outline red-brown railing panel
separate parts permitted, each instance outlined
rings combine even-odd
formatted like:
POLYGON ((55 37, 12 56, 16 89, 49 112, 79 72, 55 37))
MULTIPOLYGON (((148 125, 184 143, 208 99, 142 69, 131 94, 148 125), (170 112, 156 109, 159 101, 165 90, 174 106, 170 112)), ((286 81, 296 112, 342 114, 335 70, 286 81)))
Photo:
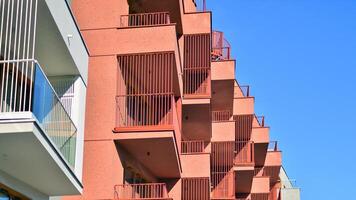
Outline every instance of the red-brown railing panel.
POLYGON ((182 200, 209 200, 210 198, 210 186, 209 177, 205 177, 207 178, 182 178, 182 190, 181 194, 182 196, 182 200))
POLYGON ((173 106, 175 106, 175 100, 173 94, 173 74, 175 66, 175 57, 173 52, 165 52, 161 53, 150 53, 140 54, 118 55, 118 76, 117 95, 116 100, 117 104, 116 127, 158 126, 165 126, 173 124, 173 106))
POLYGON ((211 198, 214 199, 221 199, 228 198, 230 199, 235 197, 235 177, 233 172, 212 172, 211 175, 211 180, 212 184, 211 191, 211 198))
POLYGON ((235 115, 233 117, 235 121, 235 139, 238 141, 249 141, 251 138, 252 131, 253 119, 254 115, 235 115))
POLYGON ((161 25, 170 24, 170 16, 168 12, 157 12, 153 13, 142 13, 125 15, 121 15, 120 18, 120 27, 139 27, 150 26, 161 25))
POLYGON ((225 121, 229 121, 232 116, 232 114, 230 110, 223 110, 221 111, 212 111, 212 121, 214 122, 225 121))
POLYGON ((204 152, 205 144, 204 146, 204 141, 198 140, 200 141, 182 141, 181 144, 182 145, 181 152, 183 154, 187 154, 202 153, 204 152))
POLYGON ((212 142, 211 145, 211 172, 229 172, 232 168, 234 163, 235 151, 235 144, 232 140, 231 142, 212 142))
POLYGON ((184 35, 184 61, 183 76, 184 84, 183 91, 185 95, 210 95, 211 68, 210 63, 210 34, 194 34, 192 35, 184 35))
POLYGON ((164 183, 149 183, 147 184, 125 184, 115 185, 114 190, 115 190, 114 194, 114 198, 115 200, 124 199, 169 199, 168 194, 166 186, 164 183))
POLYGON ((116 96, 117 107, 117 115, 116 113, 117 118, 116 123, 117 121, 116 127, 127 127, 150 126, 164 126, 173 125, 173 113, 172 106, 174 106, 174 99, 173 95, 163 95, 134 95, 116 96))
POLYGON ((269 193, 254 193, 252 194, 251 195, 251 200, 269 200, 269 193))
POLYGON ((213 31, 212 34, 212 48, 211 59, 215 61, 220 60, 230 60, 231 58, 231 46, 228 41, 224 38, 224 33, 220 31, 213 31))

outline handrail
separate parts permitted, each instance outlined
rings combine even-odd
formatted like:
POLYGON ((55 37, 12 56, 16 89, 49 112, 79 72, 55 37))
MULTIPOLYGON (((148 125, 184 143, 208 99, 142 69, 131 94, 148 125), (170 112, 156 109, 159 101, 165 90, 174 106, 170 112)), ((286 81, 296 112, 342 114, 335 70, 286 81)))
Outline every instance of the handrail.
POLYGON ((183 154, 188 154, 203 153, 204 151, 204 141, 202 140, 197 140, 195 141, 182 141, 181 144, 182 145, 181 152, 183 154))
POLYGON ((276 151, 280 151, 278 149, 278 142, 276 141, 270 141, 268 145, 268 151, 272 152, 276 151))
POLYGON ((162 25, 169 24, 171 23, 170 18, 169 12, 152 12, 150 13, 141 13, 125 15, 121 15, 120 18, 120 27, 141 27, 157 25, 162 25))
POLYGON ((222 110, 218 111, 212 111, 212 122, 227 121, 229 121, 232 115, 231 111, 229 110, 222 110))
POLYGON ((246 85, 239 85, 234 87, 240 88, 239 89, 244 97, 250 97, 250 86, 246 85))
POLYGON ((259 126, 264 127, 265 125, 265 117, 263 116, 256 116, 255 114, 255 117, 259 125, 259 126))
POLYGON ((173 102, 174 98, 173 94, 148 94, 138 95, 117 95, 116 98, 117 111, 116 120, 116 128, 128 127, 149 126, 162 126, 173 125, 173 106, 175 106, 173 102))
POLYGON ((231 46, 229 42, 224 38, 224 34, 222 31, 218 31, 214 30, 212 33, 212 47, 211 58, 213 61, 224 60, 230 60, 231 58, 231 46))

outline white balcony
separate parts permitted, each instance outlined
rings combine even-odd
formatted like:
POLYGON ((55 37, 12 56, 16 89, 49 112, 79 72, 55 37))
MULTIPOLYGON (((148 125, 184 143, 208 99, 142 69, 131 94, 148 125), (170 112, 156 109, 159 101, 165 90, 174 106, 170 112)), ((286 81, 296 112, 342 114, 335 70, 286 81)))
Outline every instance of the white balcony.
POLYGON ((1 94, 0 109, 0 150, 2 157, 0 157, 0 170, 20 181, 31 186, 36 190, 49 196, 68 195, 80 194, 82 190, 82 184, 75 174, 74 169, 76 161, 77 129, 70 116, 67 112, 57 94, 36 60, 26 60, 22 61, 0 61, 0 72, 5 75, 0 78, 0 90, 1 94))

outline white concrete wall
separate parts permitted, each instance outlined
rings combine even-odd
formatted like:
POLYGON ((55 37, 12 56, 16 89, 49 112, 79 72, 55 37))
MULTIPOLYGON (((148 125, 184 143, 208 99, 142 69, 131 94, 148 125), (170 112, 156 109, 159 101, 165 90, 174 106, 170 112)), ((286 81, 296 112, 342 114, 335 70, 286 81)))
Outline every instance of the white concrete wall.
POLYGON ((20 193, 29 198, 35 200, 48 200, 49 198, 49 197, 42 193, 32 188, 28 185, 16 179, 2 171, 0 171, 0 182, 13 190, 20 193))
POLYGON ((84 138, 85 119, 86 97, 86 87, 82 79, 78 77, 75 81, 74 86, 75 93, 74 98, 72 110, 72 119, 74 122, 77 128, 77 139, 76 154, 75 171, 76 176, 77 174, 78 179, 82 181, 83 158, 84 138))
POLYGON ((300 200, 300 189, 298 188, 283 188, 285 189, 281 189, 281 200, 300 200))
POLYGON ((88 58, 89 56, 84 43, 81 36, 76 24, 75 20, 72 15, 71 10, 67 6, 67 2, 63 0, 45 0, 53 18, 62 36, 71 55, 73 60, 77 67, 86 85, 87 82, 88 74, 88 58))

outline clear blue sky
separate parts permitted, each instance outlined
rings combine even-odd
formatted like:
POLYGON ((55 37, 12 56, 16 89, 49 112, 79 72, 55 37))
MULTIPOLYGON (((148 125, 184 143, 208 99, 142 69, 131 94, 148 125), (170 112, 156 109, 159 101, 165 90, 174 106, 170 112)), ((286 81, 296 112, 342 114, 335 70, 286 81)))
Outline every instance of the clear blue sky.
POLYGON ((356 0, 207 0, 208 8, 213 11, 213 28, 224 31, 233 48, 233 57, 237 59, 237 79, 240 83, 251 85, 252 93, 256 98, 255 107, 256 113, 266 115, 267 124, 271 126, 271 139, 279 140, 283 155, 283 162, 290 177, 297 179, 297 183, 302 189, 302 200, 328 200, 343 199, 352 200, 356 199, 356 75, 356 0))

